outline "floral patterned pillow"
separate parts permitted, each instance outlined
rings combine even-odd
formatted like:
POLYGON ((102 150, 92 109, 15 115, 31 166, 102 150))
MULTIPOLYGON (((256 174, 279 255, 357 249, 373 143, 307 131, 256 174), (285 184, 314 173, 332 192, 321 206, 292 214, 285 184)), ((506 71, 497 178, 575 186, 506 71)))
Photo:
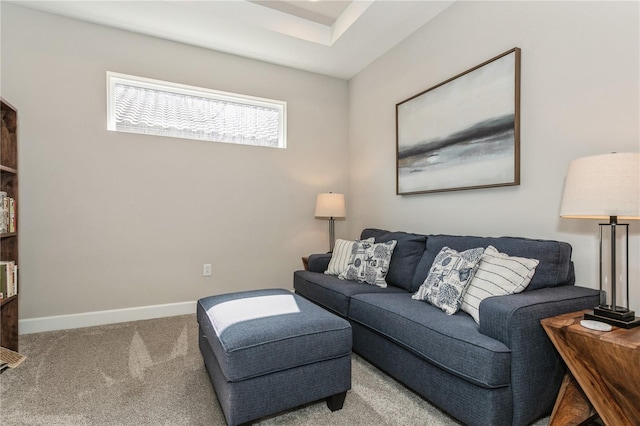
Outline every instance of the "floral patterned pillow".
POLYGON ((365 240, 354 243, 350 260, 346 270, 344 270, 337 278, 348 280, 361 282, 385 288, 387 284, 385 279, 388 272, 389 266, 394 249, 397 243, 396 239, 380 243, 372 243, 365 240))
POLYGON ((412 298, 416 300, 424 300, 439 308, 449 315, 455 314, 459 310, 465 290, 470 283, 478 266, 485 248, 475 248, 460 252, 444 246, 436 257, 424 282, 412 298))

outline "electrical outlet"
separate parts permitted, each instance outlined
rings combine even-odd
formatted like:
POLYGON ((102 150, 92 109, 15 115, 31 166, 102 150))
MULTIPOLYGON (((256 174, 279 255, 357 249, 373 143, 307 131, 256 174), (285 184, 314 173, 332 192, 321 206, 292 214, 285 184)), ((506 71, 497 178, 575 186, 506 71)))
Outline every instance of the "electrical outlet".
POLYGON ((203 276, 211 276, 212 274, 212 265, 210 264, 203 264, 203 276))

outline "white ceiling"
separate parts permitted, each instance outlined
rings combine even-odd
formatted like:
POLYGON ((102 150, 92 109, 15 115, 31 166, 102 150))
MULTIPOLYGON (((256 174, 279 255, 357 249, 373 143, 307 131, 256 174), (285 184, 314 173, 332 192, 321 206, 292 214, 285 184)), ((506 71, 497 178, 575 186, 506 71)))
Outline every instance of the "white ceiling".
POLYGON ((345 79, 349 79, 456 1, 356 0, 352 1, 272 0, 185 1, 175 0, 140 1, 34 1, 16 0, 11 2, 23 6, 90 22, 283 65, 345 79))

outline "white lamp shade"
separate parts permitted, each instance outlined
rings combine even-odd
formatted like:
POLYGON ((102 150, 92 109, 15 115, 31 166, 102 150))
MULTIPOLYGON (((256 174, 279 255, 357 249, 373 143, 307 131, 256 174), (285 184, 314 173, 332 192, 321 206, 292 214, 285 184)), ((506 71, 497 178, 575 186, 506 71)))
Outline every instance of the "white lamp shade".
POLYGON ((608 219, 612 216, 627 220, 640 219, 640 153, 614 153, 580 158, 572 161, 569 165, 560 212, 560 216, 568 218, 601 219, 608 219))
POLYGON ((346 217, 345 199, 344 194, 334 193, 320 193, 317 197, 315 217, 320 218, 342 218, 346 217))

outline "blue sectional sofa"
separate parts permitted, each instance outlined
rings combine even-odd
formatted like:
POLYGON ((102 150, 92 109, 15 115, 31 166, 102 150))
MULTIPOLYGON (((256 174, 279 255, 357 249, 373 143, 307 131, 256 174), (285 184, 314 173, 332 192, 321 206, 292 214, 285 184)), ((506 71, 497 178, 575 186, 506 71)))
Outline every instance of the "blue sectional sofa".
POLYGON ((424 235, 365 228, 360 239, 374 237, 376 243, 397 240, 386 278, 387 287, 383 288, 353 281, 342 280, 333 275, 325 275, 331 254, 310 255, 308 265, 309 270, 294 272, 294 288, 296 293, 349 320, 353 330, 353 350, 364 358, 464 423, 471 425, 527 425, 551 412, 565 371, 564 365, 540 325, 540 319, 560 314, 595 307, 600 301, 600 291, 576 286, 570 245, 563 242, 507 237, 478 237, 447 235, 424 235), (476 323, 472 317, 461 310, 452 316, 423 301, 413 300, 412 296, 424 281, 437 254, 446 246, 459 251, 491 245, 507 255, 539 259, 534 277, 524 292, 484 299, 479 306, 480 323, 476 323))

